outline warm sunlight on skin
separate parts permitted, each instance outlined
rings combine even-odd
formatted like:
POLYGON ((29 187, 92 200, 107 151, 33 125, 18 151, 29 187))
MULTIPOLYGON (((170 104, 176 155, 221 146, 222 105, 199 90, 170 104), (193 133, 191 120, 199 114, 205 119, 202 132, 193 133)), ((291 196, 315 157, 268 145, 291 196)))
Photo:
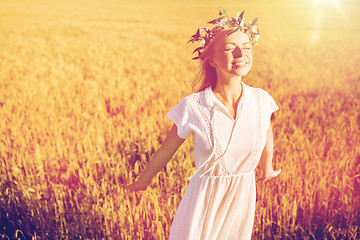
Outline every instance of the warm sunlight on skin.
POLYGON ((192 52, 198 44, 186 44, 197 27, 212 27, 205 22, 218 16, 219 7, 227 8, 230 16, 244 9, 247 23, 253 17, 259 17, 260 38, 259 45, 253 47, 255 63, 243 80, 245 84, 269 90, 281 109, 274 117, 272 123, 274 133, 274 167, 282 168, 281 176, 266 182, 258 182, 255 220, 252 239, 360 239, 360 144, 360 107, 360 53, 360 0, 337 0, 346 17, 345 19, 332 0, 264 1, 189 1, 173 0, 141 1, 116 0, 56 1, 0 0, 0 226, 0 239, 167 239, 175 213, 189 183, 187 178, 195 172, 193 138, 186 140, 167 165, 153 179, 146 191, 128 193, 120 185, 134 182, 164 141, 172 122, 166 115, 184 96, 193 93, 192 84, 198 74, 197 61, 192 61, 192 52))

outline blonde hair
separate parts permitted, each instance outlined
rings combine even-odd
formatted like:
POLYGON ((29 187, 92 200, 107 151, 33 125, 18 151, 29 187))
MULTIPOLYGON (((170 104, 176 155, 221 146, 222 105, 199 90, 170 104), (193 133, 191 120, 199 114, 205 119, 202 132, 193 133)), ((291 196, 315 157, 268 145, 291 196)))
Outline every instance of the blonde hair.
POLYGON ((214 47, 215 38, 214 40, 210 42, 206 45, 202 54, 202 57, 200 61, 199 71, 193 83, 192 87, 194 91, 199 92, 205 89, 210 86, 213 88, 215 88, 217 81, 217 75, 215 67, 211 66, 209 62, 210 62, 213 56, 214 51, 214 47))

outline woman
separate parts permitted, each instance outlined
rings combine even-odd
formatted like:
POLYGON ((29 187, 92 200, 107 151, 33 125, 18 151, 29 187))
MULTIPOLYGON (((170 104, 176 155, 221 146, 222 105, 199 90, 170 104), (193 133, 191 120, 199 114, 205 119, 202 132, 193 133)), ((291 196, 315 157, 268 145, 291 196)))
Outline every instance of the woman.
POLYGON ((254 220, 256 193, 255 175, 254 170, 260 161, 263 172, 263 178, 268 179, 277 176, 281 170, 274 171, 272 167, 273 145, 273 134, 270 122, 271 114, 278 109, 272 97, 263 90, 250 87, 242 83, 242 77, 246 76, 251 69, 253 60, 252 51, 252 45, 256 44, 259 37, 256 18, 247 26, 243 20, 243 12, 235 17, 230 19, 222 9, 220 17, 208 23, 215 24, 212 29, 204 28, 198 30, 196 34, 192 36, 191 42, 198 42, 204 45, 194 50, 199 54, 195 59, 200 59, 201 67, 200 77, 203 82, 198 92, 186 97, 167 114, 174 124, 163 144, 155 154, 138 180, 125 188, 132 191, 145 190, 153 177, 165 166, 187 137, 193 134, 194 146, 194 155, 197 169, 192 178, 175 215, 170 234, 170 239, 250 239, 254 220))

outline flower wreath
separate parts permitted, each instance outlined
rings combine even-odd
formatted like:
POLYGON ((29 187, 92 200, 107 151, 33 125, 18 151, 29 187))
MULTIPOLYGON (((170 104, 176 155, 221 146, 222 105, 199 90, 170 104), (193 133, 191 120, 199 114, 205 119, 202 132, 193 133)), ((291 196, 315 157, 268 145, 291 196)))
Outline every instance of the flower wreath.
POLYGON ((201 46, 195 49, 193 53, 197 52, 198 56, 194 57, 193 60, 199 59, 203 61, 203 51, 206 45, 210 43, 214 38, 217 33, 222 30, 227 28, 232 27, 227 36, 239 30, 249 34, 249 38, 252 45, 258 45, 258 41, 260 36, 259 33, 259 29, 257 25, 258 18, 253 19, 248 25, 244 21, 245 19, 243 15, 245 11, 240 13, 238 12, 236 17, 228 17, 225 9, 221 9, 219 13, 220 17, 217 18, 207 23, 215 25, 211 29, 207 28, 199 28, 195 34, 190 37, 192 38, 188 41, 193 43, 198 42, 201 46))

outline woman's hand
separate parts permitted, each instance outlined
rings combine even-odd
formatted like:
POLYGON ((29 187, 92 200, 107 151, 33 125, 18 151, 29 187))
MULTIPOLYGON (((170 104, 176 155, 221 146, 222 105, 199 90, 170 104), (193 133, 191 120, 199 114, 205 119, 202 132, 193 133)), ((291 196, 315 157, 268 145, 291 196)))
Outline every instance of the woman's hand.
POLYGON ((177 134, 177 128, 175 124, 174 124, 166 138, 159 149, 155 152, 152 158, 149 162, 144 172, 140 176, 138 180, 132 184, 126 186, 122 185, 120 186, 130 191, 144 191, 150 183, 153 177, 163 168, 164 168, 176 151, 182 144, 186 140, 181 138, 177 134))
POLYGON ((120 184, 121 187, 127 190, 132 191, 145 191, 147 188, 149 184, 150 183, 147 183, 143 181, 137 181, 129 185, 126 185, 120 184))
POLYGON ((266 143, 260 159, 259 166, 262 171, 262 177, 258 180, 262 181, 266 181, 279 175, 281 171, 281 169, 275 171, 272 166, 273 152, 273 134, 271 124, 268 130, 267 131, 266 143))
POLYGON ((281 169, 274 171, 276 170, 270 169, 272 170, 264 171, 266 172, 262 174, 264 175, 259 179, 265 182, 266 181, 272 178, 276 177, 281 173, 281 169))

